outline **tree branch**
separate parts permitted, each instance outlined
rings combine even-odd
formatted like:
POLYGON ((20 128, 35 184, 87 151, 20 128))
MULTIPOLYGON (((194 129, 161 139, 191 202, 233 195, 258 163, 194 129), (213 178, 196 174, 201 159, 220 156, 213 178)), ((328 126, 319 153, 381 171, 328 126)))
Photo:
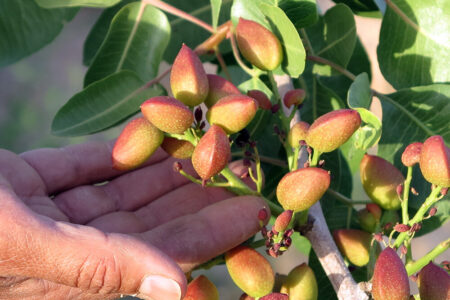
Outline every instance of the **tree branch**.
MULTIPOLYGON (((340 300, 368 300, 369 298, 365 292, 361 290, 359 286, 354 280, 345 264, 343 259, 330 233, 319 202, 318 202, 309 209, 309 217, 314 222, 311 230, 305 235, 310 241, 315 252, 322 266, 330 280, 337 295, 340 300)), ((276 76, 275 80, 277 84, 286 88, 286 79, 287 75, 283 76, 276 76)), ((295 119, 299 120, 300 118, 298 113, 295 119)), ((303 166, 302 161, 298 165, 303 166)))

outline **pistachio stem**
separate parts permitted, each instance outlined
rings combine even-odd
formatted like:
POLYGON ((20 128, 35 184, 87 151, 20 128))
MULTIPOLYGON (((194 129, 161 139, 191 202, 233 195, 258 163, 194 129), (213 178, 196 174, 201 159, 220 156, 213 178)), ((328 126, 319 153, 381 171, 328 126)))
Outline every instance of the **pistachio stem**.
MULTIPOLYGON (((430 194, 425 201, 418 210, 413 218, 409 220, 408 225, 412 226, 413 225, 422 221, 426 212, 440 199, 439 195, 442 188, 442 187, 437 186, 432 190, 430 194)), ((404 232, 400 233, 396 240, 394 244, 394 246, 398 248, 408 236, 410 232, 406 231, 408 232, 404 232)))
POLYGON ((421 258, 412 263, 405 265, 408 276, 410 276, 419 271, 424 267, 431 261, 444 252, 449 249, 450 245, 450 239, 448 239, 440 243, 433 249, 421 258))
POLYGON ((159 0, 143 0, 144 3, 149 4, 171 14, 179 17, 199 26, 212 33, 216 32, 215 31, 213 27, 199 19, 183 11, 164 2, 159 0))
POLYGON ((217 59, 228 81, 229 79, 230 83, 232 80, 231 76, 229 72, 226 64, 221 53, 218 48, 216 48, 215 53, 217 59))
POLYGON ((320 158, 321 152, 317 150, 314 150, 313 153, 313 155, 310 163, 310 167, 316 167, 318 164, 320 158))
POLYGON ((402 203, 401 201, 402 211, 402 218, 403 224, 408 224, 409 219, 408 210, 408 201, 410 189, 410 184, 412 179, 412 175, 413 167, 409 165, 407 172, 407 176, 404 182, 403 192, 402 203))
POLYGON ((353 81, 355 80, 356 76, 352 73, 351 72, 335 63, 324 58, 319 56, 309 55, 307 56, 307 60, 323 64, 328 65, 334 69, 347 77, 353 81))
POLYGON ((337 200, 351 207, 355 205, 365 204, 370 203, 370 202, 362 200, 360 201, 355 201, 334 190, 329 188, 326 192, 328 194, 332 196, 337 200))
POLYGON ((293 162, 291 170, 297 170, 298 168, 298 163, 299 155, 301 147, 302 146, 299 146, 295 148, 294 149, 293 162))
MULTIPOLYGON (((287 165, 285 161, 274 158, 269 157, 267 156, 259 155, 259 157, 261 161, 262 162, 277 166, 282 167, 287 167, 287 165)), ((242 152, 232 152, 231 155, 237 157, 245 157, 245 154, 242 152)))
POLYGON ((228 188, 238 195, 259 195, 259 193, 258 192, 253 190, 249 187, 239 178, 230 170, 228 166, 227 166, 219 173, 222 175, 226 178, 229 184, 228 188))
POLYGON ((246 66, 241 57, 240 56, 237 44, 236 43, 236 39, 233 33, 230 34, 230 39, 232 50, 233 55, 235 59, 238 64, 246 73, 252 77, 256 76, 255 75, 253 70, 246 66))
POLYGON ((257 147, 253 147, 255 154, 255 160, 257 176, 257 180, 256 182, 257 188, 257 192, 260 193, 262 192, 263 179, 262 175, 261 166, 261 161, 259 155, 259 153, 257 147))

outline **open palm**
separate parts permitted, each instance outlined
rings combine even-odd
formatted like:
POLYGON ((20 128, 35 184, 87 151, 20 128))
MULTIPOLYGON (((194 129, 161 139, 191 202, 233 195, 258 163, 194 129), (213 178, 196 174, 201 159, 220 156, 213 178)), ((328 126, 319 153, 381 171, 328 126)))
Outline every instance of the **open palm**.
MULTIPOLYGON (((197 265, 237 245, 253 235, 259 228, 257 213, 266 204, 258 197, 235 197, 225 190, 216 188, 205 188, 189 182, 183 177, 172 170, 173 159, 159 149, 143 168, 126 173, 113 170, 111 166, 111 143, 89 143, 58 149, 40 149, 24 153, 20 156, 5 150, 0 150, 0 271, 0 299, 104 299, 115 298, 123 294, 135 294, 146 299, 180 299, 187 287, 184 273, 197 265)), ((191 169, 189 162, 183 162, 184 169, 191 169)), ((244 170, 238 164, 233 167, 238 172, 244 170)))

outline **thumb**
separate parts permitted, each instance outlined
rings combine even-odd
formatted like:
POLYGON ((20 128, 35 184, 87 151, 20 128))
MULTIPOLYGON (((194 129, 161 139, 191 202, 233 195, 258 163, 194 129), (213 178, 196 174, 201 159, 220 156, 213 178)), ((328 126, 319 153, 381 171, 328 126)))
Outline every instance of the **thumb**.
POLYGON ((0 187, 0 202, 2 206, 0 213, 0 225, 2 229, 0 236, 0 276, 22 276, 42 279, 81 289, 87 292, 106 295, 113 294, 136 294, 143 299, 156 299, 179 300, 186 291, 186 279, 182 271, 174 261, 151 245, 146 244, 134 237, 118 234, 106 234, 92 227, 80 226, 54 221, 34 214, 18 200, 11 190, 0 187))

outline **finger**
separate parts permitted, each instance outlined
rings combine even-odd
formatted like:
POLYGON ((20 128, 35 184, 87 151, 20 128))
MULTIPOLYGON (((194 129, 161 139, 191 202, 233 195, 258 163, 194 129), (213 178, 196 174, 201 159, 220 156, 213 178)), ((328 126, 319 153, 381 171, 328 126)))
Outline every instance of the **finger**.
MULTIPOLYGON (((172 166, 175 160, 173 158, 169 158, 153 165, 122 175, 103 185, 97 186, 88 185, 84 186, 80 186, 57 195, 54 200, 57 205, 70 219, 74 223, 84 224, 100 216, 117 211, 130 211, 135 210, 149 203, 167 193, 189 182, 185 177, 173 171, 172 166)), ((189 161, 183 162, 188 172, 194 172, 189 161)))
POLYGON ((186 289, 186 280, 184 274, 170 258, 157 249, 132 237, 118 234, 105 234, 95 228, 56 222, 49 219, 34 215, 25 207, 18 202, 10 188, 3 186, 0 190, 0 201, 8 210, 0 210, 0 219, 2 230, 0 237, 0 274, 38 278, 81 289, 90 293, 111 294, 137 294, 144 299, 180 299, 186 289))
POLYGON ((150 242, 175 260, 184 271, 189 271, 195 266, 212 258, 238 245, 246 240, 256 233, 261 228, 257 216, 260 209, 264 208, 268 210, 267 205, 263 199, 252 196, 241 196, 228 199, 207 207, 195 214, 185 216, 159 226, 150 231, 140 234, 143 239, 150 242))
POLYGON ((121 211, 108 214, 95 219, 87 224, 106 232, 131 233, 135 233, 147 231, 153 228, 182 216, 195 213, 207 206, 233 196, 233 194, 222 188, 211 188, 203 187, 197 184, 191 183, 183 186, 163 196, 134 212, 127 212, 121 211))
MULTIPOLYGON (((113 142, 91 142, 82 144, 73 145, 62 148, 52 148, 40 149, 22 153, 21 157, 39 173, 47 188, 48 194, 53 194, 79 185, 96 183, 104 181, 124 173, 113 169, 111 157, 113 142)), ((150 158, 147 164, 158 162, 169 156, 162 150, 158 149, 150 158)))

